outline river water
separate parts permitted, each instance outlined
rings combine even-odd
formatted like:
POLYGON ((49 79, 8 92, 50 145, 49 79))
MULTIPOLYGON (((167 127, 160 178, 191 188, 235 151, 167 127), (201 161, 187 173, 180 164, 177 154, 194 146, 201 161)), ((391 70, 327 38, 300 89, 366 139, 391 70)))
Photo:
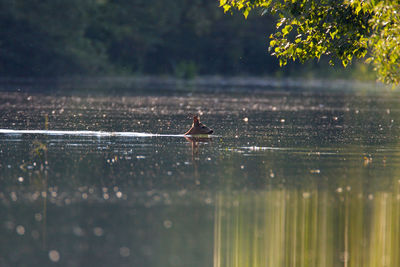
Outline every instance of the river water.
POLYGON ((396 92, 377 92, 330 90, 224 90, 206 92, 174 90, 170 88, 162 93, 153 91, 120 95, 24 92, 0 92, 0 266, 149 266, 316 266, 400 266, 400 95, 396 92), (202 122, 215 131, 213 135, 194 139, 181 135, 190 127, 192 114, 199 114, 202 122))

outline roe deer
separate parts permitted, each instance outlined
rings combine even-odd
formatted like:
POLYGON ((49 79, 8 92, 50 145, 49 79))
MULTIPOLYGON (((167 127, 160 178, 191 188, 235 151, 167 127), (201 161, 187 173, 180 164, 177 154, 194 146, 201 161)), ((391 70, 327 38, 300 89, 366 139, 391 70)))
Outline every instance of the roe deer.
POLYGON ((199 135, 203 134, 204 135, 213 133, 213 130, 209 128, 205 125, 201 123, 198 116, 196 114, 193 118, 193 122, 192 127, 184 134, 187 135, 199 135))

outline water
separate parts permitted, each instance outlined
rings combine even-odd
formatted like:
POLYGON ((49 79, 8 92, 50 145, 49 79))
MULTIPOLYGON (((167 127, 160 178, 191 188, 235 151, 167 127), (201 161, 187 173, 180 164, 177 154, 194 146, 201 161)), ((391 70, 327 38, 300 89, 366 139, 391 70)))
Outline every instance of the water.
POLYGON ((49 95, 37 93, 0 92, 0 266, 108 266, 400 266, 400 145, 400 98, 397 92, 377 93, 332 91, 265 91, 247 90, 212 93, 173 91, 166 93, 139 93, 122 97, 68 94, 49 95), (186 138, 182 135, 191 125, 189 114, 200 114, 202 122, 214 130, 215 135, 199 138, 186 138))

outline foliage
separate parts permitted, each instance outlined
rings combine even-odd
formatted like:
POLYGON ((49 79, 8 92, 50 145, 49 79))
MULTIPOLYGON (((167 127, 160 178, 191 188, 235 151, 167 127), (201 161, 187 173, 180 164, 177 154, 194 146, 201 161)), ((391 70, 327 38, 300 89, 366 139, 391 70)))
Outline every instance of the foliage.
POLYGON ((252 9, 260 9, 263 13, 270 12, 277 15, 279 19, 276 24, 276 32, 270 35, 270 51, 280 59, 280 65, 285 65, 289 59, 304 61, 315 58, 320 59, 322 55, 329 57, 332 65, 335 59, 340 59, 345 68, 355 58, 363 58, 367 56, 367 61, 373 64, 380 80, 387 83, 399 84, 400 78, 400 55, 398 49, 400 39, 400 18, 398 12, 400 5, 398 1, 380 0, 294 0, 219 0, 225 11, 240 10, 246 18, 252 9))
POLYGON ((85 1, 73 0, 69 1, 59 0, 47 1, 23 0, 0 0, 0 73, 19 73, 32 76, 51 75, 63 72, 78 73, 85 71, 95 71, 107 67, 103 60, 104 47, 100 44, 86 38, 86 27, 88 18, 93 10, 92 1, 85 1))
POLYGON ((399 49, 400 41, 400 18, 399 13, 400 9, 400 5, 398 1, 381 1, 374 6, 374 15, 370 21, 370 24, 372 28, 372 34, 370 40, 371 55, 367 60, 367 62, 372 62, 379 76, 385 81, 395 84, 399 84, 400 80, 400 53, 399 49))
MULTIPOLYGON (((277 65, 278 60, 265 51, 265 36, 275 31, 274 19, 273 15, 257 16, 249 15, 246 21, 240 12, 232 12, 234 16, 226 16, 215 0, 176 0, 172 1, 158 0, 40 0, 0 0, 0 75, 8 77, 51 77, 77 75, 139 75, 143 74, 160 75, 167 74, 189 79, 197 75, 269 75, 273 76, 299 74, 299 62, 288 64, 283 70, 277 65)), ((335 74, 312 62, 301 70, 311 74, 317 70, 325 76, 335 74)))
POLYGON ((175 76, 182 79, 191 79, 195 77, 196 76, 197 68, 194 62, 192 61, 187 62, 185 61, 181 61, 183 62, 179 62, 175 68, 175 76))
POLYGON ((220 74, 224 75, 273 73, 279 70, 274 58, 264 52, 265 48, 264 33, 272 32, 273 27, 265 27, 263 22, 270 21, 270 17, 252 17, 245 23, 240 13, 234 16, 225 16, 215 0, 168 1, 160 0, 67 0, 0 0, 0 76, 39 77, 71 75, 171 74, 190 78, 197 74, 220 74))

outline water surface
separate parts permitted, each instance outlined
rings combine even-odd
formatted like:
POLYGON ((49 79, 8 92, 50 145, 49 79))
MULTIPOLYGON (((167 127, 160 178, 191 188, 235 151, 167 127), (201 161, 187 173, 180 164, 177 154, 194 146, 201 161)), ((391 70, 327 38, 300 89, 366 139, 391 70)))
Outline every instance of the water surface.
POLYGON ((400 98, 396 92, 373 93, 336 91, 258 91, 254 90, 228 91, 206 93, 177 91, 142 93, 120 97, 110 96, 1 92, 0 100, 0 266, 9 266, 179 266, 400 266, 400 162, 399 143, 400 98), (200 114, 202 121, 214 130, 215 135, 205 138, 186 138, 182 135, 191 125, 190 114, 200 114))

